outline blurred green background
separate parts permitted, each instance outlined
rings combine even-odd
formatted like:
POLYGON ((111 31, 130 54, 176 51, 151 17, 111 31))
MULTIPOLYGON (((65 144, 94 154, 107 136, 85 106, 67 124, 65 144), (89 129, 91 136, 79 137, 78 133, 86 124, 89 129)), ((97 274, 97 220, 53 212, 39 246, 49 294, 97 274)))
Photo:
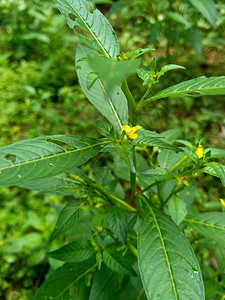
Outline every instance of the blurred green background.
MULTIPOLYGON (((52 0, 1 0, 0 5, 0 133, 0 146, 28 138, 32 138, 42 135, 65 134, 67 133, 97 138, 98 134, 93 125, 94 120, 101 117, 86 99, 79 86, 74 67, 74 58, 76 47, 79 42, 77 38, 65 23, 64 18, 58 11, 52 0)), ((175 63, 187 67, 185 71, 178 70, 167 74, 155 88, 155 92, 170 85, 199 76, 214 76, 225 75, 225 5, 223 0, 207 0, 208 10, 202 11, 190 0, 141 0, 137 1, 131 0, 112 1, 97 0, 88 2, 94 7, 95 5, 108 17, 118 36, 121 51, 125 52, 140 47, 153 47, 157 50, 144 56, 143 65, 148 67, 154 56, 157 60, 158 68, 168 63, 175 63)), ((47 259, 45 255, 49 248, 49 237, 57 217, 57 209, 70 198, 41 194, 14 187, 0 189, 0 299, 31 299, 37 288, 51 269, 57 267, 56 262, 47 259)), ((225 109, 223 96, 194 98, 187 97, 163 100, 150 105, 141 112, 139 123, 146 128, 160 132, 170 129, 181 128, 180 137, 193 143, 198 140, 206 147, 225 148, 225 109)), ((207 211, 208 207, 218 209, 218 199, 222 197, 223 190, 219 181, 210 177, 205 177, 199 184, 199 193, 196 198, 199 203, 199 210, 207 211)), ((127 79, 136 100, 140 100, 145 88, 135 74, 127 79)), ((208 289, 208 300, 213 292, 208 289)), ((86 171, 91 170, 87 164, 86 171)))

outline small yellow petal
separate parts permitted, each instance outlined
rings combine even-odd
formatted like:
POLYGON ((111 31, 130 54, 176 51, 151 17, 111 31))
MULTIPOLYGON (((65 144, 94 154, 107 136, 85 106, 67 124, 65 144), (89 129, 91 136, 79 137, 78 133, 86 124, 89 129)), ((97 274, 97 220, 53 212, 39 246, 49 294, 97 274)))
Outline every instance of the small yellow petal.
POLYGON ((129 138, 134 139, 135 139, 139 136, 135 133, 133 134, 132 132, 130 135, 129 133, 129 138))
POLYGON ((130 133, 134 133, 143 127, 140 126, 135 126, 130 129, 130 133))
POLYGON ((223 207, 225 207, 225 203, 224 199, 220 198, 220 201, 223 207))
POLYGON ((131 128, 130 127, 129 125, 123 125, 122 128, 122 130, 126 132, 127 134, 129 132, 131 128))
POLYGON ((203 157, 203 146, 201 145, 200 144, 195 152, 197 155, 199 159, 203 157))

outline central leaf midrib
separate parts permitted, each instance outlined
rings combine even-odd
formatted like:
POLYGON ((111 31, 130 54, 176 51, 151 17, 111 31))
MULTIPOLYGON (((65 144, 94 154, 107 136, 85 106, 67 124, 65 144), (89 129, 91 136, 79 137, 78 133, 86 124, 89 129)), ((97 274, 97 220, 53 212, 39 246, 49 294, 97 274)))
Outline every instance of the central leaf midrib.
POLYGON ((179 300, 176 289, 175 283, 174 281, 172 272, 169 259, 168 256, 166 248, 161 231, 155 215, 151 207, 147 201, 145 199, 145 202, 153 218, 159 235, 160 241, 162 246, 166 261, 168 268, 169 274, 172 284, 172 286, 176 300, 179 300))
POLYGON ((93 147, 102 145, 112 142, 110 141, 105 141, 100 143, 94 144, 84 147, 78 149, 72 150, 66 152, 62 152, 49 156, 37 159, 31 160, 32 161, 27 161, 20 163, 12 165, 2 168, 0 168, 0 172, 1 171, 13 168, 19 167, 23 165, 27 165, 32 164, 37 162, 46 160, 50 159, 64 155, 68 155, 79 151, 86 150, 93 147))

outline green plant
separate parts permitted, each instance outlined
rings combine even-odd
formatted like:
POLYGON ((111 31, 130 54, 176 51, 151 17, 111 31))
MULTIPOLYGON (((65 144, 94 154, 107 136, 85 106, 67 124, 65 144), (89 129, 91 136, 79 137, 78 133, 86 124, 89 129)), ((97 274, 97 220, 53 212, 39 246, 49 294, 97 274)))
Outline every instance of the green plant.
POLYGON ((200 141, 190 142, 178 138, 180 130, 169 130, 161 134, 144 129, 139 125, 138 114, 144 106, 157 100, 169 97, 198 97, 202 95, 225 95, 225 77, 201 77, 177 84, 150 96, 154 87, 166 72, 184 67, 172 64, 156 69, 156 60, 152 61, 148 70, 140 67, 140 56, 154 49, 149 48, 139 49, 120 54, 116 35, 109 22, 98 10, 93 10, 86 0, 56 0, 56 4, 70 26, 86 46, 79 45, 76 54, 76 70, 82 89, 89 100, 108 121, 95 120, 96 128, 103 137, 99 139, 70 135, 58 135, 41 137, 22 141, 0 148, 0 186, 13 185, 46 193, 75 196, 61 211, 50 239, 52 241, 61 235, 67 233, 66 245, 58 249, 52 249, 46 256, 66 262, 50 275, 38 290, 34 299, 94 299, 103 300, 115 298, 124 299, 125 295, 130 299, 205 299, 205 295, 202 274, 196 255, 203 264, 202 270, 204 277, 213 281, 213 288, 206 293, 224 297, 224 261, 220 258, 224 255, 225 237, 224 233, 225 227, 224 212, 198 212, 198 196, 195 181, 202 178, 202 174, 209 174, 220 179, 225 186, 225 166, 214 160, 224 156, 224 150, 209 148, 203 149, 200 141), (146 91, 137 103, 129 90, 126 75, 135 72, 143 81, 146 91), (89 177, 77 167, 98 155, 102 160, 102 168, 94 170, 89 177), (210 273, 205 255, 205 248, 215 254, 220 271, 215 274, 210 273))

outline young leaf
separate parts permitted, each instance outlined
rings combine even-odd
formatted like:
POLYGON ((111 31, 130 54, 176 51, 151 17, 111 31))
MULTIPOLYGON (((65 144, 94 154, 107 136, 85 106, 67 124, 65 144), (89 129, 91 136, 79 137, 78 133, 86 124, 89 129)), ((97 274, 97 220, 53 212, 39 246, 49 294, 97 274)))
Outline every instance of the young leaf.
POLYGON ((84 204, 84 202, 79 201, 75 199, 70 200, 67 204, 62 210, 59 216, 53 231, 51 235, 50 240, 51 241, 63 233, 67 232, 68 230, 78 223, 82 215, 82 208, 84 204))
POLYGON ((121 156, 122 159, 126 164, 132 173, 135 173, 135 168, 133 160, 133 150, 131 145, 127 143, 121 145, 119 144, 117 144, 117 147, 121 156))
POLYGON ((220 178, 221 181, 224 186, 225 186, 225 166, 215 162, 212 162, 207 165, 209 166, 207 166, 202 170, 203 172, 219 178, 220 178))
POLYGON ((215 27, 216 25, 216 9, 215 4, 213 0, 189 0, 192 5, 204 16, 211 25, 215 27))
POLYGON ((104 84, 100 78, 94 81, 90 88, 87 87, 86 77, 94 71, 89 65, 86 59, 88 55, 90 55, 92 50, 89 49, 83 46, 79 45, 77 49, 76 56, 76 68, 80 83, 82 89, 90 102, 99 110, 102 115, 106 117, 116 130, 120 133, 122 132, 122 125, 128 124, 128 111, 127 100, 124 94, 119 86, 116 86, 111 93, 109 97, 104 87, 104 84))
POLYGON ((154 180, 160 181, 164 181, 168 180, 173 179, 175 178, 173 174, 168 171, 167 169, 160 167, 156 167, 155 169, 151 169, 146 171, 142 173, 143 175, 148 176, 154 178, 154 180))
POLYGON ((143 285, 148 299, 174 300, 183 299, 204 299, 204 289, 203 282, 199 265, 191 246, 186 238, 174 222, 161 210, 146 202, 146 210, 147 212, 143 220, 138 237, 138 262, 143 285))
POLYGON ((54 251, 47 253, 47 256, 53 258, 57 259, 62 261, 75 263, 76 262, 81 262, 90 258, 95 255, 97 251, 87 239, 86 241, 74 242, 72 242, 54 251))
POLYGON ((111 124, 104 122, 101 120, 96 120, 95 123, 96 127, 100 134, 106 137, 111 137, 111 132, 113 128, 111 124))
POLYGON ((140 105, 139 105, 138 109, 139 111, 142 107, 150 102, 155 101, 159 99, 170 97, 196 96, 207 95, 225 95, 225 76, 213 77, 207 78, 203 76, 191 80, 180 83, 165 89, 161 91, 152 97, 147 99, 140 105))
POLYGON ((103 260, 107 267, 116 272, 127 275, 133 276, 137 276, 136 272, 133 269, 127 261, 124 256, 123 256, 117 251, 113 249, 109 248, 103 250, 103 260))
POLYGON ((108 96, 111 96, 111 93, 114 88, 121 83, 125 76, 131 73, 136 71, 140 62, 140 60, 116 61, 99 55, 95 53, 91 54, 93 55, 88 55, 87 58, 89 65, 93 70, 93 71, 97 73, 100 79, 103 83, 108 96))
POLYGON ((61 267, 57 269, 54 273, 47 278, 47 279, 41 286, 38 290, 33 300, 53 299, 55 300, 70 299, 70 290, 71 286, 75 284, 83 277, 87 274, 92 271, 95 266, 92 261, 87 261, 82 263, 66 263, 61 267))
POLYGON ((138 137, 133 143, 137 145, 140 144, 150 146, 154 146, 158 147, 162 149, 168 149, 176 151, 183 151, 183 150, 163 140, 165 139, 165 138, 154 132, 142 129, 141 128, 139 132, 138 130, 138 137))
POLYGON ((82 164, 97 154, 104 146, 107 142, 96 139, 86 138, 69 135, 55 135, 20 141, 10 145, 0 148, 0 186, 5 186, 16 185, 38 179, 52 176, 61 173, 74 167, 82 164))
POLYGON ((60 11, 65 17, 70 28, 72 28, 75 32, 81 39, 85 43, 89 46, 102 51, 107 57, 116 58, 119 53, 118 44, 117 38, 115 33, 108 20, 103 16, 99 10, 95 9, 92 14, 88 9, 88 2, 85 0, 55 0, 57 6, 60 11), (77 26, 82 28, 82 30, 87 31, 94 40, 94 42, 78 32, 76 28, 77 26))
POLYGON ((158 162, 160 167, 167 169, 170 169, 174 164, 178 162, 181 157, 185 155, 182 153, 178 153, 182 155, 181 156, 176 153, 176 152, 169 150, 164 150, 160 152, 157 158, 158 162))
POLYGON ((199 213, 201 214, 187 216, 184 220, 184 224, 185 223, 192 228, 201 234, 205 236, 211 240, 213 240, 220 244, 220 245, 225 246, 225 213, 223 212, 210 212, 208 213, 199 213))
POLYGON ((114 206, 109 212, 106 217, 107 222, 111 230, 118 238, 122 243, 126 245, 127 243, 127 238, 128 224, 128 220, 127 213, 122 209, 118 207, 114 206))
POLYGON ((102 300, 111 299, 111 298, 115 293, 119 287, 122 281, 123 277, 123 275, 114 272, 103 265, 100 270, 96 272, 92 286, 89 300, 102 300))
POLYGON ((162 75, 167 72, 172 70, 179 69, 185 69, 185 67, 178 65, 172 64, 168 64, 170 65, 166 65, 162 67, 159 73, 159 75, 162 75))
POLYGON ((168 202, 168 206, 169 214, 170 214, 173 221, 178 225, 182 222, 184 218, 187 214, 186 203, 180 198, 175 195, 176 196, 171 197, 169 201, 168 202))

